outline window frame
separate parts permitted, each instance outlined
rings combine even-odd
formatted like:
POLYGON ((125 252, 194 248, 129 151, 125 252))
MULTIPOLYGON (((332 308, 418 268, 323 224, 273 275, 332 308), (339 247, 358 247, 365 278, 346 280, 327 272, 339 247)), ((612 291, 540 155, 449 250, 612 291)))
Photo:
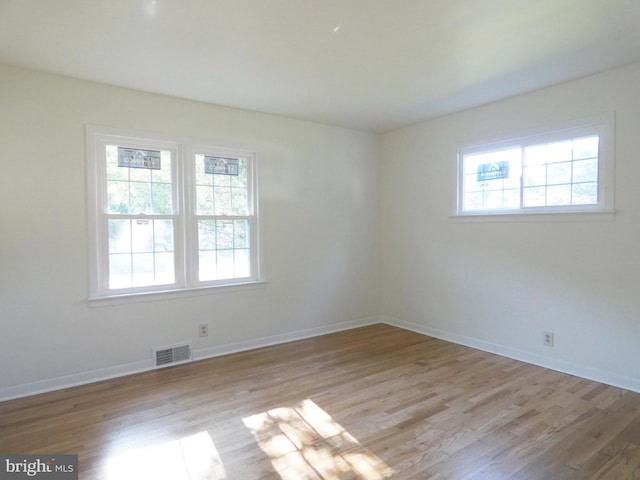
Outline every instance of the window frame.
POLYGON ((200 294, 230 287, 240 288, 255 284, 264 283, 261 260, 260 224, 258 212, 257 151, 252 148, 220 146, 210 142, 196 141, 189 139, 90 125, 86 125, 86 132, 89 262, 89 301, 129 298, 146 298, 153 294, 200 294), (198 277, 198 239, 196 205, 195 154, 203 152, 212 155, 247 159, 247 195, 250 236, 250 276, 201 282, 198 277), (161 285, 138 286, 117 289, 109 288, 109 244, 108 219, 113 217, 154 219, 160 217, 174 219, 174 283, 161 285), (115 214, 107 212, 106 145, 171 151, 171 158, 173 213, 165 215, 155 214, 115 214))
POLYGON ((190 165, 189 172, 192 181, 186 182, 187 204, 189 205, 186 217, 187 221, 188 241, 190 245, 187 249, 192 252, 191 258, 187 262, 187 267, 191 273, 193 283, 196 288, 203 287, 210 287, 225 286, 248 283, 247 278, 251 282, 256 282, 260 280, 259 272, 258 237, 256 162, 256 153, 252 151, 225 148, 204 144, 195 144, 187 146, 187 155, 190 165), (199 250, 198 235, 198 220, 201 216, 216 220, 220 219, 233 220, 246 219, 249 224, 250 233, 249 246, 251 252, 255 252, 250 255, 250 271, 258 274, 236 279, 210 280, 200 280, 198 254, 199 250), (222 157, 244 158, 247 163, 247 215, 212 215, 198 214, 197 207, 195 169, 191 160, 195 159, 196 155, 206 155, 222 157))
POLYGON ((551 128, 541 129, 516 136, 499 138, 491 141, 468 143, 457 147, 456 192, 453 216, 459 218, 480 219, 485 218, 494 219, 500 217, 507 219, 515 219, 519 217, 554 215, 561 214, 573 215, 578 214, 614 214, 614 127, 615 117, 612 111, 587 118, 565 123, 551 128), (464 159, 466 155, 491 152, 517 148, 524 149, 531 146, 557 142, 595 135, 599 136, 598 167, 598 202, 593 204, 546 206, 525 207, 522 202, 524 186, 520 180, 520 207, 509 209, 484 209, 464 210, 464 159))

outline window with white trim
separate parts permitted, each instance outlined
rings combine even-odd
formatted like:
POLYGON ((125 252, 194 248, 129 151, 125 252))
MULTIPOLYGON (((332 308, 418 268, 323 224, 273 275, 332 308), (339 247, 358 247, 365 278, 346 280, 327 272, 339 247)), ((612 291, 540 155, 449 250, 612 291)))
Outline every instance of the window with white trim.
POLYGON ((257 202, 255 170, 256 154, 252 151, 224 148, 213 145, 201 145, 149 135, 128 135, 91 126, 87 131, 88 156, 91 269, 91 298, 99 298, 130 294, 170 291, 259 282, 257 202))
POLYGON ((613 210, 613 114, 606 114, 556 130, 488 144, 468 146, 458 149, 458 183, 457 216, 502 214, 535 213, 608 212, 613 210))

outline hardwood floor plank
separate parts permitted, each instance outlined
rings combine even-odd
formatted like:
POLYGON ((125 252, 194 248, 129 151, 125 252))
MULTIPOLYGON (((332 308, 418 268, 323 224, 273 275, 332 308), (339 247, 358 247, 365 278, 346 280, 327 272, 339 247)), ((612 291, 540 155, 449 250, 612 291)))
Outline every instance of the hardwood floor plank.
POLYGON ((640 395, 382 324, 285 344, 0 403, 0 453, 64 453, 80 455, 80 478, 106 480, 158 478, 170 471, 173 480, 191 477, 229 479, 403 479, 476 480, 531 479, 535 480, 640 478, 640 395), (144 462, 164 461, 165 471, 143 470, 144 462))

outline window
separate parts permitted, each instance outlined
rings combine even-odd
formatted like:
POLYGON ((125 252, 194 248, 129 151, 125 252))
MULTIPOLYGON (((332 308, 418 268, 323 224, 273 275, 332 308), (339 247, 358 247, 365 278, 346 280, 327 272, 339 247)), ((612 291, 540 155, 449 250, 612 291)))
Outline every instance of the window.
POLYGON ((556 131, 536 134, 496 143, 460 148, 458 154, 458 186, 457 215, 527 213, 611 212, 613 206, 613 115, 603 115, 556 131))
POLYGON ((259 280, 256 182, 255 177, 255 152, 198 145, 146 135, 132 135, 91 127, 87 131, 89 187, 90 197, 90 235, 92 259, 91 284, 91 298, 98 298, 129 294, 190 289, 255 282, 259 280))

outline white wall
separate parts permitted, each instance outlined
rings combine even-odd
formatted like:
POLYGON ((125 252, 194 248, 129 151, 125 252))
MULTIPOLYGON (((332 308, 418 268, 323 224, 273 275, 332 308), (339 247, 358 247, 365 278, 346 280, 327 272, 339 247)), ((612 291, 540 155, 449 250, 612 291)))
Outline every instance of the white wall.
POLYGON ((0 399, 112 374, 150 365, 152 347, 193 339, 195 352, 214 352, 338 329, 369 321, 378 314, 378 209, 377 138, 372 134, 127 90, 0 65, 0 399), (224 145, 251 147, 259 150, 259 176, 267 285, 244 291, 96 308, 88 305, 88 274, 85 145, 85 123, 208 140, 224 145), (197 338, 197 324, 208 322, 211 328, 207 339, 197 338))
POLYGON ((640 63, 392 132, 383 136, 127 90, 0 65, 0 399, 151 366, 151 347, 191 339, 199 356, 345 328, 383 318, 395 324, 640 391, 640 348, 640 211, 634 203, 640 200, 640 164, 635 143, 640 126, 640 63), (84 124, 170 134, 259 149, 267 284, 244 291, 95 308, 88 306, 87 224, 84 124), (616 111, 616 220, 589 222, 459 223, 451 219, 454 198, 456 145, 516 133, 605 111, 616 111), (542 347, 542 331, 555 332, 555 348, 542 347), (209 338, 197 338, 197 324, 210 323, 209 338))
POLYGON ((381 241, 382 313, 393 323, 548 366, 640 390, 640 207, 640 167, 638 141, 640 137, 640 63, 388 133, 382 138, 381 175, 381 241), (607 111, 616 111, 616 213, 614 221, 460 223, 450 218, 454 208, 455 189, 456 145, 525 132, 553 123, 576 119, 607 111), (542 333, 546 330, 555 332, 555 347, 542 346, 542 333))

